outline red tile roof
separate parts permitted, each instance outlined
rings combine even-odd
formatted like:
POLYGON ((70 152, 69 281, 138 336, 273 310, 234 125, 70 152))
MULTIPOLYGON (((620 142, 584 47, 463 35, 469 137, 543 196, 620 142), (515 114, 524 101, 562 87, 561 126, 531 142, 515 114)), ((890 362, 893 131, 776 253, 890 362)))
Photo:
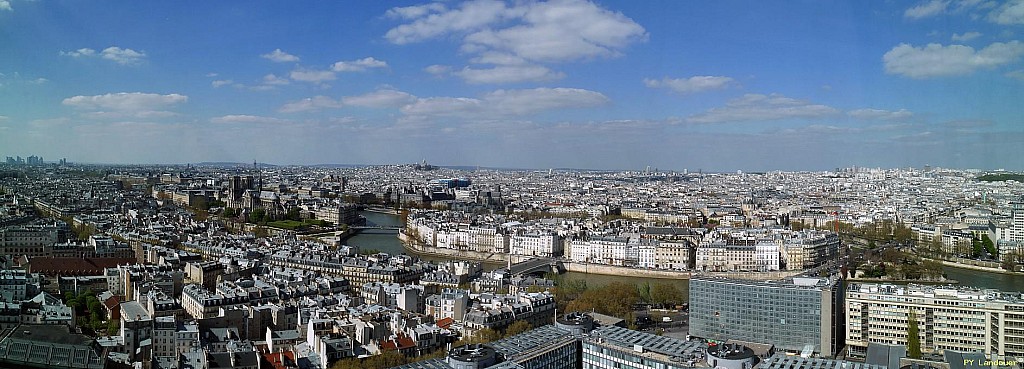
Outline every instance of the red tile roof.
POLYGON ((380 345, 382 351, 386 351, 399 350, 399 351, 416 347, 416 343, 409 337, 403 335, 396 338, 382 342, 381 347, 380 345))
POLYGON ((263 356, 264 365, 261 365, 261 368, 271 368, 278 369, 297 368, 298 366, 292 351, 285 351, 282 353, 278 352, 272 353, 264 353, 263 356), (269 366, 265 365, 269 363, 269 366))
POLYGON ((455 322, 453 318, 444 318, 442 319, 437 321, 436 324, 439 327, 443 329, 447 329, 455 322))

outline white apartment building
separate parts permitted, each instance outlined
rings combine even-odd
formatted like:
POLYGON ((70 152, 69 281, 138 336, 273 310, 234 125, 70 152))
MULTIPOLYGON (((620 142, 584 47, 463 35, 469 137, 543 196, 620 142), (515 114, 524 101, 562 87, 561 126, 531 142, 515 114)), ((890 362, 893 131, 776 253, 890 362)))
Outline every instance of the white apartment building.
POLYGON ((982 351, 988 356, 996 356, 1004 360, 1024 359, 1024 301, 1021 294, 950 286, 940 287, 935 286, 872 284, 851 284, 846 291, 846 342, 850 355, 864 357, 869 342, 902 345, 908 344, 907 331, 912 311, 918 326, 921 352, 940 354, 945 350, 968 351, 982 351))
POLYGON ((429 296, 426 300, 426 314, 434 316, 435 320, 450 318, 456 321, 462 321, 468 309, 470 300, 468 291, 456 289, 444 289, 441 294, 429 296))
POLYGON ((509 253, 515 255, 540 256, 547 257, 562 256, 564 247, 560 237, 556 234, 552 232, 534 232, 532 233, 525 233, 515 234, 510 237, 509 244, 509 253))
POLYGON ((759 239, 741 234, 735 235, 713 232, 705 237, 697 247, 695 268, 700 271, 769 271, 780 270, 780 245, 772 240, 759 239))
POLYGON ((837 257, 841 246, 841 242, 837 234, 832 232, 814 231, 806 231, 802 232, 795 232, 792 237, 781 240, 783 257, 788 270, 807 269, 817 267, 837 257))
POLYGON ((680 270, 685 269, 689 269, 691 258, 691 247, 685 242, 659 242, 655 248, 655 268, 680 270))

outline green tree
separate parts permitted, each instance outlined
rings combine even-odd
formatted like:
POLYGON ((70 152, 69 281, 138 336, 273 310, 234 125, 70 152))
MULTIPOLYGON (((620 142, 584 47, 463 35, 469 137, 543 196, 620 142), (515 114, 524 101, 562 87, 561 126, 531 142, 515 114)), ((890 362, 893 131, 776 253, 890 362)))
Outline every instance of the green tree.
POLYGON ((640 294, 635 285, 621 282, 614 282, 597 289, 589 289, 584 292, 576 299, 571 301, 567 306, 565 311, 595 311, 599 313, 619 317, 626 317, 632 310, 633 305, 640 301, 640 294))
POLYGON ((408 357, 397 351, 387 351, 383 353, 365 358, 349 358, 340 360, 331 366, 332 369, 384 369, 403 365, 409 362, 408 357))
POLYGON ((998 252, 993 241, 989 238, 987 234, 982 234, 981 241, 982 245, 985 249, 992 257, 996 257, 998 252))
POLYGON ((586 281, 582 279, 572 279, 564 280, 560 277, 556 277, 556 287, 554 290, 556 304, 559 311, 566 311, 567 308, 570 302, 578 298, 588 289, 586 281))
POLYGON ((1010 271, 1016 271, 1016 267, 1017 263, 1013 255, 1007 254, 1002 257, 1001 267, 1005 270, 1010 271))
POLYGON ((921 262, 921 277, 926 279, 937 280, 943 278, 943 266, 941 262, 933 260, 925 260, 921 262))
POLYGON ((980 240, 975 239, 972 243, 972 254, 974 258, 979 258, 982 254, 984 250, 984 246, 980 240))
POLYGON ((910 308, 908 313, 907 342, 907 356, 914 359, 921 359, 921 346, 918 323, 914 308, 910 308))
POLYGON ((908 244, 912 242, 914 238, 914 234, 910 228, 905 226, 901 223, 897 223, 893 232, 893 237, 896 242, 902 244, 908 244))
POLYGON ((518 320, 509 325, 505 330, 504 337, 510 337, 527 331, 534 328, 531 324, 523 320, 518 320))
POLYGON ((649 282, 646 281, 638 286, 638 291, 641 301, 648 304, 652 303, 652 288, 649 282))
POLYGON ((940 257, 944 256, 943 247, 940 237, 933 237, 931 241, 928 244, 928 251, 932 256, 940 257))
POLYGON ((463 339, 460 344, 466 344, 487 343, 492 342, 498 340, 502 338, 502 334, 494 329, 488 328, 482 328, 473 333, 471 336, 463 339))
POLYGON ((120 320, 116 318, 112 317, 108 322, 106 331, 108 336, 113 336, 118 334, 120 327, 120 320))
POLYGON ((255 208, 250 214, 250 221, 254 223, 261 223, 267 220, 266 217, 266 213, 264 209, 262 208, 255 208))
POLYGON ((679 304, 684 301, 685 297, 680 289, 672 283, 658 283, 653 286, 651 293, 651 298, 653 303, 662 306, 679 304))
POLYGON ((195 202, 194 209, 199 210, 209 210, 210 206, 208 201, 206 197, 204 196, 197 196, 195 202))
POLYGON ((292 207, 287 211, 286 215, 286 219, 297 221, 301 220, 300 213, 300 209, 297 207, 292 207))
POLYGON ((231 218, 235 217, 235 209, 233 208, 228 207, 223 210, 222 216, 226 218, 231 218))
POLYGON ((269 236, 269 233, 266 227, 260 226, 258 226, 254 228, 253 232, 255 237, 258 238, 265 238, 269 236))

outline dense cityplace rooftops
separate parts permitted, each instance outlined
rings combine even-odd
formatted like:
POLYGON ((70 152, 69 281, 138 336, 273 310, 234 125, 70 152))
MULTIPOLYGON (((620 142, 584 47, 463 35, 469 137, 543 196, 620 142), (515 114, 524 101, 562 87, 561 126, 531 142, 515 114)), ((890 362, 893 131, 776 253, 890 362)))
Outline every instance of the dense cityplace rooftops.
MULTIPOLYGON (((334 168, 289 166, 111 166, 38 163, 0 166, 0 311, 0 329, 23 332, 28 323, 66 327, 84 342, 63 343, 44 334, 13 339, 94 347, 96 360, 167 367, 247 367, 264 359, 325 368, 334 363, 362 362, 394 352, 412 360, 456 347, 447 357, 406 364, 411 368, 449 368, 453 363, 494 358, 486 367, 535 367, 573 358, 575 365, 637 361, 684 367, 724 366, 807 367, 848 365, 836 357, 844 341, 862 354, 857 327, 842 340, 842 319, 823 319, 822 314, 844 314, 842 295, 873 301, 861 295, 929 297, 1000 302, 1010 311, 1020 305, 1021 293, 964 286, 908 285, 885 281, 856 281, 838 289, 845 277, 870 278, 883 270, 900 279, 914 274, 902 265, 924 265, 924 256, 993 269, 1018 269, 1024 236, 1024 186, 1012 181, 981 182, 979 171, 932 168, 883 169, 847 168, 821 172, 711 173, 686 171, 462 170, 421 164, 334 168), (694 310, 707 321, 732 325, 714 327, 716 340, 672 332, 672 338, 628 327, 640 322, 634 315, 610 317, 591 308, 587 315, 560 316, 568 304, 559 294, 560 280, 550 275, 567 270, 638 276, 653 272, 664 278, 693 278, 737 286, 743 291, 774 288, 800 291, 799 307, 765 311, 804 314, 773 321, 740 314, 751 306, 694 310), (357 248, 345 242, 361 232, 384 232, 404 242, 404 255, 357 248), (786 330, 799 321, 814 342, 742 341, 774 329, 786 330), (369 225, 361 211, 387 212, 400 219, 402 226, 369 225), (475 336, 490 338, 483 346, 458 346, 475 336), (444 259, 467 258, 463 261, 433 262, 420 258, 424 254, 444 259), (526 330, 504 338, 500 333, 525 324, 526 330), (776 349, 800 357, 801 361, 771 354, 776 349), (853 250, 873 250, 862 260, 853 250)), ((1010 343, 986 353, 1002 358, 1020 357, 1024 350, 1012 345, 1016 333, 1005 331, 1010 343)), ((684 298, 636 305, 677 309, 688 300, 684 298)), ((959 347, 944 341, 925 348, 928 353, 959 347)), ((678 329, 670 318, 656 329, 678 329)), ((986 348, 962 344, 968 351, 986 348)))

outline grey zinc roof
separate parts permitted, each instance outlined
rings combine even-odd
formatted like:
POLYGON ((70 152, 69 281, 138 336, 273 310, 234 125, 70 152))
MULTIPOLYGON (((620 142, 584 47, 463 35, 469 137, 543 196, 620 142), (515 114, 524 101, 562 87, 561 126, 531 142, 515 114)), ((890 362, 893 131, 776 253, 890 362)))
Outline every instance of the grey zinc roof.
POLYGON ((552 325, 546 325, 516 335, 493 342, 488 345, 494 348, 496 352, 507 357, 531 351, 541 347, 545 347, 549 345, 560 338, 571 336, 570 332, 556 327, 552 325))
POLYGON ((706 347, 701 341, 690 341, 674 338, 654 335, 649 333, 631 330, 615 326, 603 326, 593 331, 592 334, 603 338, 609 343, 626 348, 632 349, 636 345, 640 345, 646 350, 669 356, 683 357, 696 352, 706 347))

